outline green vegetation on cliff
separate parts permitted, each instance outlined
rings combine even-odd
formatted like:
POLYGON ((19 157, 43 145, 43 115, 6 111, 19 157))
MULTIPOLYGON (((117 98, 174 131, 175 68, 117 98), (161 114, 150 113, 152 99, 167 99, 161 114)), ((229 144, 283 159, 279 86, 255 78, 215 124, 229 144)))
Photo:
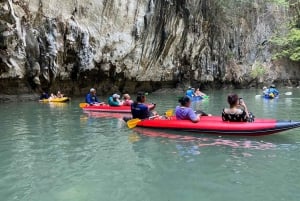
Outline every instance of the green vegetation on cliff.
POLYGON ((297 3, 291 3, 290 5, 290 9, 293 16, 292 15, 291 21, 288 26, 288 28, 289 28, 287 32, 283 34, 280 33, 274 37, 271 41, 271 43, 275 46, 274 59, 288 58, 289 59, 293 61, 300 61, 300 2, 295 2, 297 3))

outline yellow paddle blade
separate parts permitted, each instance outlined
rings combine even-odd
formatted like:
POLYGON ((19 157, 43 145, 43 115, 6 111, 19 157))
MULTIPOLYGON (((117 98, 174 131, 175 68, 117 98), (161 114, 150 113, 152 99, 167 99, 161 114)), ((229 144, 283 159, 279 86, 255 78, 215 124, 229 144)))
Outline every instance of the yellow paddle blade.
POLYGON ((83 108, 87 106, 89 104, 85 103, 80 103, 79 106, 81 108, 83 108))
POLYGON ((165 113, 167 117, 172 117, 173 115, 173 109, 170 109, 165 112, 165 113))
POLYGON ((136 127, 136 125, 142 120, 137 118, 136 119, 132 119, 128 121, 127 120, 127 124, 128 128, 132 128, 136 127))

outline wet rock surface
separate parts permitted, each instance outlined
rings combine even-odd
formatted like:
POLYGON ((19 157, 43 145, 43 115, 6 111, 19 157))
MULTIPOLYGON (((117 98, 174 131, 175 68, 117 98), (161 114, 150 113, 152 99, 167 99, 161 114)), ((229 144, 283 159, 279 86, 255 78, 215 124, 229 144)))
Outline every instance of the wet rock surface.
POLYGON ((161 0, 127 0, 117 1, 91 0, 73 1, 69 0, 59 1, 32 0, 34 1, 8 0, 0 2, 0 93, 6 95, 37 94, 43 91, 53 92, 60 90, 72 96, 85 94, 91 86, 95 88, 101 93, 108 94, 116 92, 154 91, 163 87, 184 88, 190 85, 196 86, 217 88, 229 86, 238 87, 259 87, 266 84, 275 82, 284 85, 297 85, 300 72, 297 65, 293 66, 284 62, 273 62, 269 40, 278 29, 278 24, 284 24, 288 19, 288 8, 269 1, 260 0, 252 1, 240 1, 228 0, 225 5, 219 0, 199 1, 161 0), (264 75, 254 79, 251 74, 256 64, 263 66, 266 71, 264 75))

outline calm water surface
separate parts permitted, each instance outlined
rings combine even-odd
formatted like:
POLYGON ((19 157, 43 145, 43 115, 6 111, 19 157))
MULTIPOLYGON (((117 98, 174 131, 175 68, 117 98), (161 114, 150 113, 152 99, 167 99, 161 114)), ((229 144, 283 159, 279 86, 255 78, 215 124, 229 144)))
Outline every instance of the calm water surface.
MULTIPOLYGON (((300 154, 300 128, 278 134, 260 137, 241 137, 193 134, 183 132, 142 129, 128 129, 121 119, 122 115, 110 115, 98 113, 85 113, 77 106, 81 100, 75 99, 69 103, 63 104, 45 104, 34 102, 0 104, 1 115, 0 120, 0 200, 7 201, 19 200, 26 201, 141 201, 192 201, 197 200, 214 201, 229 200, 300 201, 300 154)), ((289 90, 281 89, 281 92, 292 91, 294 95, 288 96, 283 95, 277 100, 266 100, 256 97, 258 90, 236 91, 243 97, 249 108, 257 117, 300 120, 300 89, 289 90)), ((229 91, 206 91, 210 96, 209 100, 197 103, 192 106, 196 109, 201 108, 210 113, 219 115, 223 107, 227 106, 226 97, 229 91)), ((170 93, 150 94, 147 101, 157 103, 157 110, 161 113, 176 106, 179 94, 170 93)))

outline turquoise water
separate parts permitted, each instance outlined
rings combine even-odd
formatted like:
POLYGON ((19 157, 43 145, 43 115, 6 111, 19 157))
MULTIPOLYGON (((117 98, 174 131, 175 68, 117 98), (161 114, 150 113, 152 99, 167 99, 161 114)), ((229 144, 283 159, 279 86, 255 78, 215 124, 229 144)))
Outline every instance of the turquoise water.
MULTIPOLYGON (((70 102, 65 104, 46 104, 34 102, 0 104, 0 121, 1 128, 0 135, 0 199, 7 201, 17 200, 28 201, 95 201, 104 200, 117 201, 121 200, 128 201, 142 200, 151 201, 191 201, 195 200, 216 201, 227 200, 268 201, 279 200, 296 201, 300 200, 300 185, 299 181, 300 169, 300 128, 269 136, 255 137, 223 136, 187 133, 183 132, 142 129, 128 129, 121 119, 122 115, 111 115, 99 113, 84 113, 78 106, 80 99, 74 99, 70 102)), ((294 95, 288 96, 282 95, 278 100, 265 100, 255 96, 260 91, 237 91, 244 99, 251 111, 258 117, 300 120, 300 89, 288 90, 281 89, 282 92, 292 91, 294 95)), ((210 96, 209 100, 198 102, 192 106, 196 109, 201 109, 218 116, 223 107, 227 106, 226 97, 229 91, 206 91, 210 96)), ((157 110, 161 113, 176 106, 179 94, 169 93, 152 94, 148 95, 148 101, 157 103, 157 110)))

